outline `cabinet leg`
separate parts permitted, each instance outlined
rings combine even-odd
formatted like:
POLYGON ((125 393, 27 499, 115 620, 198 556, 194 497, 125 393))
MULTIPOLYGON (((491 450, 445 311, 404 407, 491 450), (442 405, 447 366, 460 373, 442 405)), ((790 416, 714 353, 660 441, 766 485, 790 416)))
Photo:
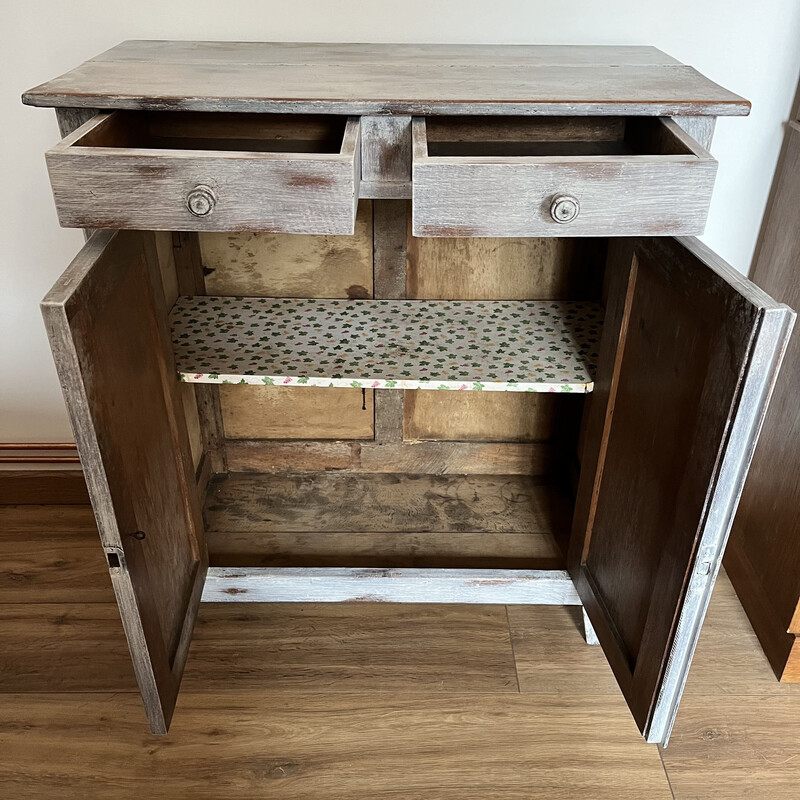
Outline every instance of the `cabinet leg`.
POLYGON ((590 645, 598 645, 599 641, 597 637, 594 629, 583 606, 581 608, 582 616, 584 637, 587 644, 590 645))

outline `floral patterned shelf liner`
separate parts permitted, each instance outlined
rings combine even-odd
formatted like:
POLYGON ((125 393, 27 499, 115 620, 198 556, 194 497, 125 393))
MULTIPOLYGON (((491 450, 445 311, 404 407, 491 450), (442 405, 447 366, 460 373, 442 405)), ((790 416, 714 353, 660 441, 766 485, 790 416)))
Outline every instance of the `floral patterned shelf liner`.
POLYGON ((449 390, 540 392, 591 392, 602 323, 602 308, 595 303, 564 301, 336 300, 197 296, 179 298, 170 316, 176 361, 181 380, 202 383, 449 390))

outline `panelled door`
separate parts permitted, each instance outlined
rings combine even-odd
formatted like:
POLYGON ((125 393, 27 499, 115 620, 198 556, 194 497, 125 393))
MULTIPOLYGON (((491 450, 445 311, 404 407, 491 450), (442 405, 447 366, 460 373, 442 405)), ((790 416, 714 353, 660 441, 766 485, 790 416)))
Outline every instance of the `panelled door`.
POLYGON ((649 742, 667 742, 765 409, 794 319, 793 311, 773 300, 694 239, 654 238, 610 241, 607 278, 608 302, 595 391, 591 397, 569 558, 571 575, 637 724, 649 742))
POLYGON ((41 304, 43 314, 61 382, 151 730, 155 733, 166 733, 173 712, 207 568, 207 557, 184 416, 180 404, 153 234, 131 231, 96 231, 41 304))

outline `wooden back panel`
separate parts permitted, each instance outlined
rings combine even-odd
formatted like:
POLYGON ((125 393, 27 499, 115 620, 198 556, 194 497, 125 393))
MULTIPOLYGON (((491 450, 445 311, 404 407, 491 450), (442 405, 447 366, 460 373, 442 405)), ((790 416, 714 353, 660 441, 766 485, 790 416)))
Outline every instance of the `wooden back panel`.
POLYGON ((172 714, 203 585, 207 560, 190 447, 168 333, 154 236, 137 232, 96 232, 41 304, 42 308, 119 605, 152 732, 165 734, 172 714))
MULTIPOLYGON (((504 239, 482 238, 414 238, 408 229, 407 296, 412 299, 550 299, 599 300, 606 244, 602 241, 558 238, 504 239)), ((548 441, 556 437, 558 431, 576 430, 583 403, 583 397, 541 394, 494 393, 490 395, 475 393, 405 392, 404 436, 410 440, 520 442, 548 441)))
MULTIPOLYGON (((201 233, 200 243, 206 275, 206 294, 275 297, 367 298, 373 297, 372 202, 363 200, 359 205, 353 236, 323 236, 257 233, 201 233)), ((329 390, 311 387, 266 387, 222 386, 220 396, 226 438, 246 440, 273 439, 371 439, 373 435, 373 391, 363 397, 360 389, 329 390)))
MULTIPOLYGON (((599 298, 605 248, 603 241, 567 239, 417 239, 410 235, 410 213, 406 206, 402 213, 409 223, 405 242, 407 273, 399 291, 413 299, 594 299, 599 298)), ((224 233, 200 233, 207 294, 229 295, 366 298, 382 292, 373 286, 373 261, 380 272, 380 254, 393 245, 383 241, 386 226, 373 223, 373 201, 360 202, 354 237, 224 233)), ((510 395, 444 397, 441 393, 406 392, 403 436, 407 441, 456 442, 538 442, 552 440, 555 430, 571 430, 582 407, 582 398, 541 395, 510 395)), ((227 440, 368 440, 374 437, 375 404, 372 391, 342 390, 333 393, 323 388, 221 387, 221 404, 227 440)), ((391 212, 401 214, 400 203, 391 212)), ((448 455, 443 451, 442 470, 448 455)))

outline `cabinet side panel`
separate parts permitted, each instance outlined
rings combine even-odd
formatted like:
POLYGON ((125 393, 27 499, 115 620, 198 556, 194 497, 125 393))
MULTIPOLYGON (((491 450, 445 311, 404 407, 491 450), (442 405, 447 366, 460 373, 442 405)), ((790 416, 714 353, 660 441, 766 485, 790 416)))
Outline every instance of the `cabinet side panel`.
MULTIPOLYGON (((173 248, 173 236, 172 232, 163 231, 153 233, 157 258, 160 283, 163 290, 166 309, 171 309, 180 293, 179 280, 173 248)), ((179 392, 189 438, 193 467, 197 470, 202 459, 204 450, 202 432, 194 386, 190 384, 180 384, 179 392)))

